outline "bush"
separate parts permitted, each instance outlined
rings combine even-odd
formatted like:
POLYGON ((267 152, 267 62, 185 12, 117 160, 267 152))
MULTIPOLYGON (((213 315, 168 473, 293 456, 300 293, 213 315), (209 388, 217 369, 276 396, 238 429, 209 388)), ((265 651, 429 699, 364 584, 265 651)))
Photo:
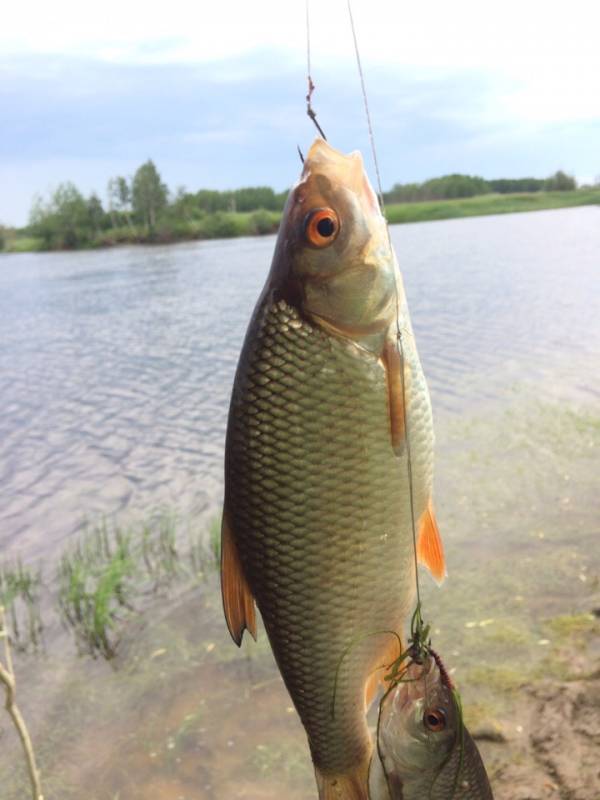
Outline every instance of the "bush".
POLYGON ((264 209, 259 209, 250 215, 249 219, 250 233, 260 235, 270 234, 276 232, 278 227, 278 215, 270 212, 264 209))
POLYGON ((231 213, 219 212, 208 215, 201 221, 198 227, 199 236, 202 238, 226 238, 244 235, 248 233, 248 225, 244 219, 231 213))

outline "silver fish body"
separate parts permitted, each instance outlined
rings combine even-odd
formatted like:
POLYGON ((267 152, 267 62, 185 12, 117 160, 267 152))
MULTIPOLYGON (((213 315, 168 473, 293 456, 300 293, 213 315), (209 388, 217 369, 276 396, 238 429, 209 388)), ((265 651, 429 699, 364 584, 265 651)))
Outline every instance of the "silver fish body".
POLYGON ((428 656, 423 665, 411 664, 401 681, 385 695, 380 705, 378 731, 378 747, 371 766, 370 777, 370 800, 494 800, 485 768, 476 745, 463 723, 460 702, 444 670, 438 664, 433 656, 428 656))

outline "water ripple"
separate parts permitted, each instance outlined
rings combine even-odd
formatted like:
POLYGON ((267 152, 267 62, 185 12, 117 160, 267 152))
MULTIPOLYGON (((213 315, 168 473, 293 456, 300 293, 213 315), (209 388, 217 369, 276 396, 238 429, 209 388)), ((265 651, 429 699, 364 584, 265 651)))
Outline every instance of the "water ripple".
MULTIPOLYGON (((76 531, 86 516, 169 506, 184 514, 199 515, 217 507, 222 491, 222 456, 229 392, 244 331, 270 262, 274 239, 270 237, 151 248, 130 248, 92 253, 12 255, 0 260, 0 546, 3 551, 45 556, 76 531)), ((404 277, 419 348, 431 389, 438 423, 475 407, 510 402, 511 393, 526 386, 535 394, 556 400, 598 399, 597 367, 600 344, 598 274, 600 263, 600 228, 596 209, 584 208, 394 227, 392 234, 404 277)))

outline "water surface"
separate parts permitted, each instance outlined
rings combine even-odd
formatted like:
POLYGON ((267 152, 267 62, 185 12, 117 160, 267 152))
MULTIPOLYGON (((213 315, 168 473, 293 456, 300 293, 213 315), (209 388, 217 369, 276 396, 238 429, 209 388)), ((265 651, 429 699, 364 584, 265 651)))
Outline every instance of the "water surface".
MULTIPOLYGON (((552 626, 554 617, 591 610, 599 593, 597 465, 600 440, 600 291, 600 209, 593 207, 392 227, 423 365, 431 388, 437 436, 436 503, 448 559, 449 581, 438 592, 424 575, 426 614, 434 623, 435 641, 459 679, 467 706, 516 730, 519 711, 517 670, 561 672, 567 646, 552 626)), ((1 558, 43 563, 50 584, 60 549, 75 538, 84 520, 106 515, 124 524, 162 507, 200 526, 220 508, 223 444, 230 387, 246 326, 269 265, 275 239, 268 237, 85 253, 8 255, 0 257, 0 544, 1 558)), ((315 791, 303 733, 273 664, 265 639, 237 651, 224 630, 216 575, 209 575, 176 597, 164 597, 127 629, 119 657, 111 664, 78 656, 68 635, 55 626, 49 630, 46 652, 16 658, 23 702, 40 754, 48 798, 276 798, 314 798, 315 791)), ((15 799, 24 776, 14 770, 17 746, 6 748, 0 746, 0 782, 15 799)), ((501 764, 506 755, 490 751, 491 764, 501 764)))

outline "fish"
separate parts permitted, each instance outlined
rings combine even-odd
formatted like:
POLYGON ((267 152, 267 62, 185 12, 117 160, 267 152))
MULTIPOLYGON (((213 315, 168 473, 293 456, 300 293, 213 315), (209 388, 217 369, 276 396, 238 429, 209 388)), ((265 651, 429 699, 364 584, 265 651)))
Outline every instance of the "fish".
POLYGON ((282 217, 269 274, 250 321, 235 374, 226 433, 224 505, 221 538, 221 582, 225 618, 232 637, 239 646, 245 629, 256 639, 256 610, 258 606, 279 670, 306 731, 321 800, 367 800, 368 772, 373 745, 365 714, 375 695, 387 665, 398 656, 398 642, 384 630, 401 631, 414 600, 415 570, 413 519, 418 539, 418 556, 438 581, 444 580, 445 564, 432 498, 434 440, 430 399, 415 344, 402 280, 385 221, 358 151, 345 155, 318 137, 307 154, 300 178, 289 194, 282 217), (408 479, 408 449, 411 453, 412 494, 408 479))
POLYGON ((373 758, 370 775, 370 800, 493 800, 493 795, 485 768, 477 747, 463 722, 460 698, 437 653, 430 651, 421 664, 413 660, 403 673, 402 679, 390 687, 380 702, 377 738, 377 750, 373 758))

